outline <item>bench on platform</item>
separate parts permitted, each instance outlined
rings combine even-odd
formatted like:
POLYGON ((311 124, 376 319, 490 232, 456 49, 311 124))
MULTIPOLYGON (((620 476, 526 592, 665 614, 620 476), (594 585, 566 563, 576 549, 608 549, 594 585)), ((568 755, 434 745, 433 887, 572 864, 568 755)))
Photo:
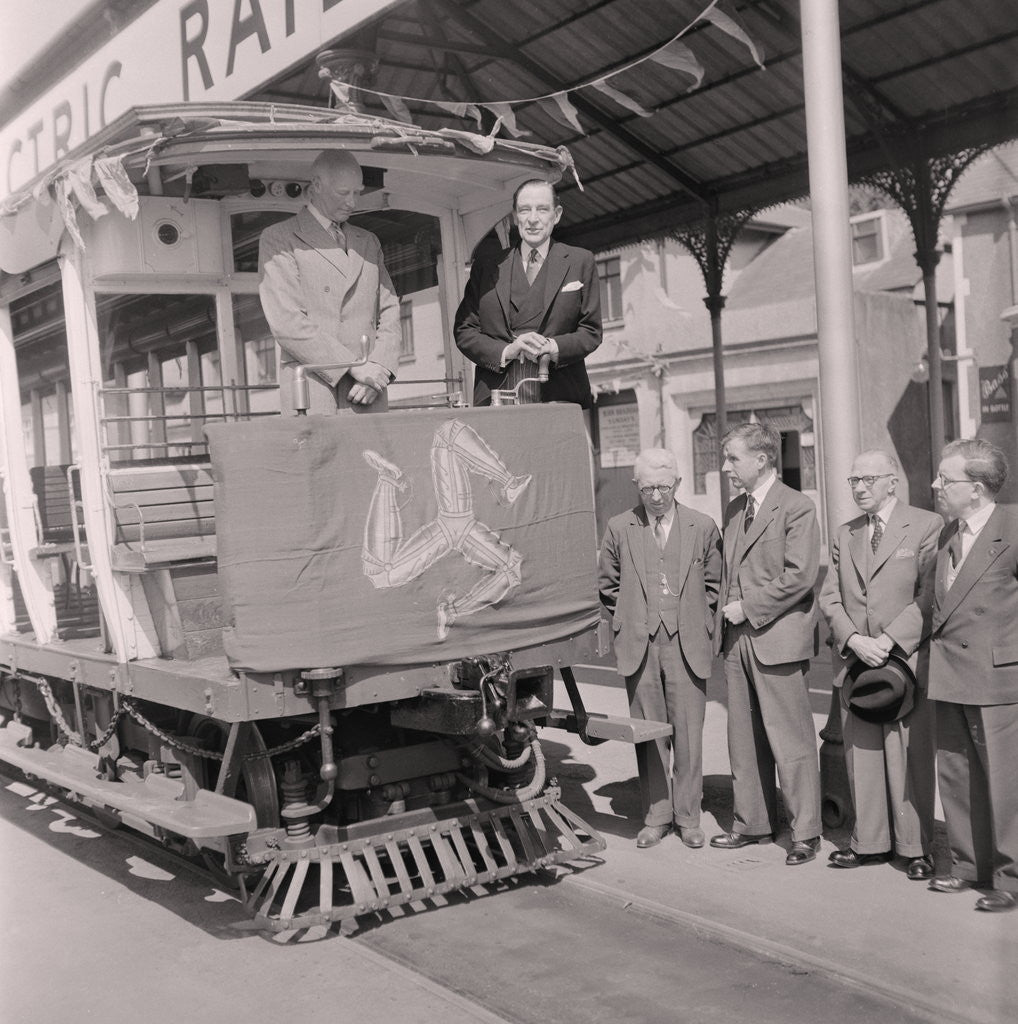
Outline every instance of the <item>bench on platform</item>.
POLYGON ((215 562, 216 555, 213 478, 209 461, 189 456, 185 459, 164 459, 111 466, 107 478, 114 518, 114 537, 111 557, 113 569, 124 572, 144 573, 150 569, 215 562))

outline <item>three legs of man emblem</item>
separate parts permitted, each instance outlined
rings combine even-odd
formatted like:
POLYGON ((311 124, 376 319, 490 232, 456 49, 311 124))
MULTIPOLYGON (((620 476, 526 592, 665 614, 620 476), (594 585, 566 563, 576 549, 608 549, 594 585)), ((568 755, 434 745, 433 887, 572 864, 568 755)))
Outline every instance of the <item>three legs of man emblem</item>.
POLYGON ((403 535, 402 511, 413 499, 412 483, 399 467, 370 449, 361 452, 365 460, 378 474, 366 521, 362 557, 363 572, 377 589, 400 587, 418 578, 433 564, 452 551, 458 551, 466 561, 487 571, 465 595, 445 594, 437 601, 437 639, 444 641, 455 621, 501 601, 522 583, 522 556, 474 516, 471 474, 486 478, 499 504, 512 506, 531 480, 531 475, 513 475, 499 455, 469 426, 458 419, 444 423, 435 433, 431 450, 432 479, 438 506, 438 515, 405 539, 403 535))

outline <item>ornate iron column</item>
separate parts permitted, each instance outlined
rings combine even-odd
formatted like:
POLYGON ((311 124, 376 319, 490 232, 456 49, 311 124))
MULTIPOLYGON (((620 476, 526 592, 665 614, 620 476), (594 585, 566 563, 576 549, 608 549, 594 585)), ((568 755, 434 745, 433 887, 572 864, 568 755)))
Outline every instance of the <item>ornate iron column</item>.
MULTIPOLYGON (((722 439, 727 431, 727 409, 725 391, 721 318, 726 299, 722 293, 724 270, 734 242, 740 230, 755 213, 757 208, 749 208, 733 214, 719 214, 714 207, 703 222, 693 224, 673 232, 673 237, 689 251, 697 262, 703 276, 707 292, 704 302, 710 314, 711 321, 717 439, 722 439)), ((728 481, 723 473, 719 473, 722 514, 729 501, 728 481)))
POLYGON ((937 469, 940 452, 947 440, 943 395, 942 359, 937 301, 936 268, 940 259, 937 243, 944 207, 952 188, 966 168, 989 147, 974 147, 946 156, 931 158, 919 153, 894 167, 866 176, 862 182, 878 189, 892 199, 909 217, 916 245, 915 259, 923 274, 927 352, 929 368, 928 397, 930 440, 930 464, 931 480, 937 469))

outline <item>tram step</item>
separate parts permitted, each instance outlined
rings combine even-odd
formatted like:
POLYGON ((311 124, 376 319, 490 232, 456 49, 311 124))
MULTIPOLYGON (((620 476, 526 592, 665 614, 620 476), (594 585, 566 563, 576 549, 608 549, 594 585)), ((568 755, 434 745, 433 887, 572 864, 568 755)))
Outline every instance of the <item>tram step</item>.
MULTIPOLYGON (((586 735, 592 739, 607 740, 637 744, 672 736, 672 726, 666 723, 588 712, 586 728, 586 735)), ((561 709, 551 709, 545 720, 545 725, 564 729, 570 732, 580 732, 574 712, 561 709)))
POLYGON ((194 839, 218 837, 251 832, 256 826, 255 810, 250 804, 203 789, 198 790, 193 800, 181 800, 185 788, 183 782, 154 774, 137 781, 110 781, 99 777, 99 756, 93 752, 74 746, 55 746, 45 749, 17 745, 26 739, 24 726, 12 722, 0 730, 0 759, 31 775, 67 790, 87 804, 108 808, 139 818, 183 837, 194 839))

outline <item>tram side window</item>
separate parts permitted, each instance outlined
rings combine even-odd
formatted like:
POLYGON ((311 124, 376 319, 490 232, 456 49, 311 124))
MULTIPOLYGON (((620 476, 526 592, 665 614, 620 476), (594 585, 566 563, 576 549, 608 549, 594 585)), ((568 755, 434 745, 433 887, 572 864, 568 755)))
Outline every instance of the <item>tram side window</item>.
POLYGON ((206 294, 103 294, 96 299, 103 372, 102 405, 102 443, 112 461, 120 461, 206 454, 203 424, 232 414, 235 395, 224 390, 220 370, 214 297, 206 294))
POLYGON ((29 466, 62 466, 75 461, 76 451, 61 285, 57 281, 12 301, 10 308, 22 409, 23 436, 29 466))
POLYGON ((276 385, 277 378, 278 350, 263 313, 258 294, 236 294, 232 297, 233 305, 234 328, 241 354, 240 358, 247 387, 244 397, 250 414, 267 414, 279 412, 280 402, 276 385))

